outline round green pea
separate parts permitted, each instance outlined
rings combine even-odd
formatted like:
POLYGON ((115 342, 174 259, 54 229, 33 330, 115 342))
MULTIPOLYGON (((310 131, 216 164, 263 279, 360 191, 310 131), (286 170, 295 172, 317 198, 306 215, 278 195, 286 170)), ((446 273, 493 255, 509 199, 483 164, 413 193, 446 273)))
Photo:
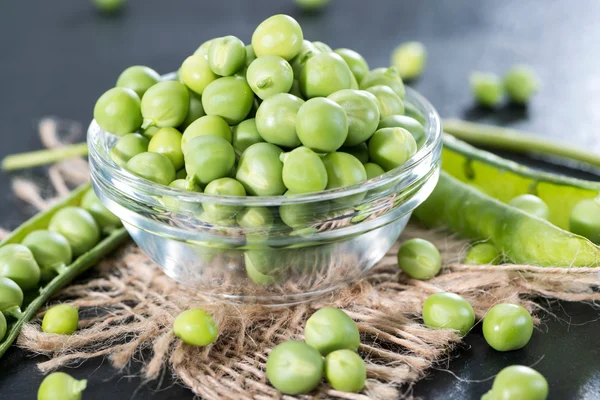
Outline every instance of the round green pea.
POLYGON ((313 41, 312 43, 314 47, 321 52, 331 52, 333 51, 331 47, 325 43, 320 41, 313 41))
POLYGON ((283 14, 279 14, 270 17, 261 22, 254 32, 251 39, 252 46, 257 57, 268 55, 273 55, 278 56, 288 61, 295 57, 301 49, 303 40, 303 33, 301 28, 297 21, 291 17, 283 14))
POLYGON ((357 158, 360 162, 364 164, 369 162, 369 152, 367 144, 364 142, 355 146, 343 146, 338 149, 339 152, 347 153, 352 155, 357 158))
POLYGON ((515 65, 506 74, 504 78, 504 85, 511 100, 516 103, 523 104, 527 103, 534 94, 539 90, 540 84, 540 79, 536 72, 531 67, 524 65, 515 65))
POLYGON ((18 318, 21 313, 20 307, 22 306, 24 296, 22 290, 16 282, 6 277, 0 276, 0 312, 7 315, 12 315, 18 318))
POLYGON ((382 167, 386 171, 388 171, 402 165, 410 159, 417 152, 417 145, 412 135, 406 129, 400 128, 384 128, 376 131, 368 142, 370 160, 382 167))
POLYGON ((149 140, 143 136, 137 133, 132 133, 121 137, 111 149, 110 154, 111 159, 119 166, 124 167, 131 158, 136 155, 147 151, 149 140))
POLYGON ((225 76, 230 76, 234 74, 245 66, 246 58, 246 48, 241 40, 234 36, 229 35, 212 40, 208 52, 208 60, 210 68, 216 75, 225 76))
POLYGON ((395 67, 390 67, 388 68, 377 68, 369 71, 360 83, 360 89, 366 89, 371 87, 380 85, 387 86, 393 90, 402 100, 405 96, 405 88, 402 79, 399 74, 398 71, 395 67))
POLYGON ((477 103, 486 107, 494 107, 500 104, 504 98, 505 92, 504 85, 500 77, 493 73, 473 72, 470 76, 470 85, 473 96, 477 103))
POLYGON ((29 248, 21 244, 8 244, 0 248, 0 276, 9 278, 19 285, 20 288, 24 291, 38 287, 41 275, 40 269, 32 253, 29 248))
POLYGON ((422 112, 416 106, 409 102, 405 102, 405 115, 412 118, 416 120, 423 125, 426 123, 425 118, 422 112))
POLYGON ((122 225, 122 221, 105 207, 92 189, 89 189, 82 198, 80 205, 80 207, 84 209, 90 213, 101 230, 102 231, 108 233, 122 225))
MULTIPOLYGON (((326 215, 330 208, 328 203, 293 203, 291 204, 282 204, 279 208, 279 215, 282 221, 288 226, 295 229, 305 228, 322 219, 324 215, 326 215)), ((287 191, 284 196, 293 196, 295 193, 287 191)))
POLYGON ((298 111, 296 121, 296 132, 301 143, 305 146, 316 152, 325 153, 333 152, 340 148, 346 140, 348 136, 348 120, 344 109, 338 104, 331 100, 324 98, 315 98, 307 101, 303 104, 298 111))
POLYGON ((402 79, 411 80, 420 76, 425 66, 427 58, 427 52, 425 47, 421 42, 409 42, 403 43, 396 47, 393 52, 391 58, 391 64, 395 66, 399 74, 402 79))
POLYGON ((281 57, 270 55, 257 57, 249 66, 246 73, 247 80, 253 92, 261 99, 265 99, 279 93, 286 93, 291 89, 294 77, 292 68, 288 62, 281 57))
POLYGON ((36 230, 31 232, 23 239, 22 244, 28 248, 32 253, 41 271, 42 280, 49 280, 53 278, 57 272, 62 272, 72 261, 72 251, 68 241, 64 236, 56 232, 45 230, 36 230))
POLYGON ((42 331, 46 333, 69 335, 73 333, 77 330, 79 318, 78 312, 79 308, 66 304, 62 304, 50 308, 45 314, 42 321, 42 331))
POLYGON ((367 179, 366 171, 362 163, 355 157, 349 154, 340 152, 332 152, 323 157, 323 161, 326 169, 328 178, 327 189, 331 189, 354 185, 367 179))
POLYGON ((206 346, 214 342, 218 336, 218 327, 212 316, 207 312, 200 308, 194 308, 186 311, 179 314, 174 321, 173 328, 175 335, 181 339, 185 344, 196 346, 206 346))
POLYGON ((354 351, 343 349, 332 352, 325 357, 324 369, 326 378, 333 389, 344 392, 353 393, 361 391, 364 387, 367 373, 365 364, 361 357, 354 351))
POLYGON ((171 161, 165 155, 151 152, 145 152, 136 155, 129 160, 126 165, 126 169, 133 174, 158 184, 167 186, 175 179, 176 171, 171 161))
POLYGON ((136 65, 137 66, 132 66, 124 70, 119 76, 116 85, 116 87, 128 88, 136 92, 140 99, 148 89, 160 81, 160 75, 154 70, 146 66, 136 65))
POLYGON ((117 12, 122 9, 125 3, 125 0, 94 0, 94 3, 100 12, 107 14, 113 14, 117 12))
POLYGON ((327 171, 321 157, 307 147, 298 147, 290 152, 281 154, 281 158, 283 162, 282 178, 287 189, 297 194, 322 191, 327 187, 327 171))
POLYGON ((0 340, 1 342, 4 338, 6 334, 7 328, 7 323, 4 314, 0 313, 0 340))
POLYGON ((155 126, 149 126, 146 128, 140 128, 140 132, 144 137, 148 139, 148 140, 152 138, 160 128, 155 126))
POLYGON ((378 165, 375 163, 369 162, 364 164, 364 166, 367 176, 367 180, 377 177, 385 173, 385 171, 378 165))
POLYGON ((268 355, 266 366, 266 374, 269 381, 276 389, 283 393, 292 395, 308 393, 315 389, 321 381, 324 367, 322 358, 318 351, 305 343, 297 341, 287 341, 276 346, 268 355))
POLYGON ((356 351, 360 344, 360 337, 358 329, 355 322, 344 312, 336 308, 329 307, 320 309, 316 312, 307 320, 304 331, 305 342, 319 351, 324 357, 336 350, 346 349, 356 351))
POLYGON ((182 149, 182 135, 176 128, 166 127, 160 129, 151 139, 148 146, 148 152, 161 154, 167 157, 171 162, 176 171, 184 166, 184 161, 182 149))
POLYGON ((359 83, 362 81, 369 71, 369 67, 366 61, 360 54, 353 50, 345 48, 340 48, 333 51, 344 59, 357 81, 359 83))
POLYGON ((305 64, 307 60, 320 52, 311 42, 307 40, 303 40, 300 52, 289 62, 293 70, 293 74, 296 80, 298 79, 305 64))
POLYGON ((266 141, 276 145, 293 148, 299 146, 301 143, 296 130, 298 112, 305 102, 301 99, 293 95, 285 93, 281 93, 272 96, 263 101, 258 108, 255 119, 257 129, 261 137, 266 141))
POLYGON ((465 257, 464 264, 469 265, 497 265, 501 258, 501 254, 496 248, 496 247, 489 243, 478 243, 471 247, 468 251, 465 257))
POLYGON ((510 200, 509 205, 513 207, 517 208, 529 214, 542 219, 548 220, 550 216, 550 210, 546 203, 543 200, 536 196, 531 194, 525 194, 516 197, 510 200))
POLYGON ((596 244, 600 244, 600 201, 595 199, 584 199, 576 204, 571 211, 569 218, 569 231, 587 238, 596 244))
POLYGON ((192 139, 196 137, 205 135, 210 136, 220 137, 228 142, 232 143, 232 133, 230 127, 224 119, 215 115, 207 115, 202 117, 201 117, 195 121, 184 131, 181 143, 181 149, 185 152, 188 142, 192 139))
POLYGON ((404 128, 411 133, 416 143, 418 148, 422 147, 426 139, 425 135, 425 131, 423 125, 419 121, 412 117, 405 115, 390 115, 380 120, 377 129, 396 127, 404 128))
POLYGON ((330 0, 295 0, 295 3, 301 8, 308 11, 314 11, 320 9, 324 7, 328 4, 330 0))
POLYGON ((549 392, 547 380, 538 372, 527 366, 514 365, 504 368, 495 378, 491 390, 482 396, 481 400, 546 400, 549 392))
POLYGON ((216 115, 221 117, 230 125, 234 125, 238 124, 246 118, 252 108, 254 97, 252 90, 244 78, 233 76, 229 76, 216 79, 207 86, 204 91, 202 97, 202 104, 207 115, 216 115))
POLYGON ((187 88, 199 95, 202 95, 207 86, 212 82, 218 78, 218 75, 213 72, 206 57, 201 55, 192 55, 185 59, 181 67, 181 79, 187 88))
POLYGON ((374 95, 378 100, 377 104, 379 108, 381 118, 385 118, 391 115, 398 115, 404 114, 404 102, 390 87, 381 85, 373 86, 366 89, 366 90, 374 95))
POLYGON ((432 278, 438 274, 441 268, 441 258, 439 250, 430 242, 426 240, 418 238, 414 238, 406 241, 400 247, 397 254, 398 264, 401 270, 413 279, 423 280, 432 278))
POLYGON ((141 127, 146 128, 150 126, 165 127, 178 127, 185 119, 188 112, 190 103, 188 90, 184 85, 176 81, 164 81, 158 83, 147 90, 141 101, 141 108, 144 121, 141 127))
POLYGON ((73 256, 75 258, 85 253, 94 247, 100 241, 100 230, 93 217, 89 212, 79 207, 68 206, 60 210, 53 215, 49 223, 48 229, 58 233, 65 237, 70 244, 73 256))
POLYGON ((300 90, 299 84, 298 80, 294 79, 291 87, 289 93, 301 99, 303 99, 303 96, 300 90))
POLYGON ((179 127, 179 131, 182 132, 194 122, 200 118, 206 115, 202 103, 201 96, 196 94, 195 92, 189 91, 190 98, 190 102, 188 112, 185 119, 179 127))
POLYGON ((485 340, 491 347, 498 351, 509 351, 523 348, 530 341, 533 331, 533 320, 529 312, 524 308, 516 304, 504 303, 496 305, 490 309, 484 318, 482 327, 485 340))
POLYGON ((273 196, 282 195, 286 190, 282 176, 283 164, 279 158, 283 151, 278 147, 269 143, 257 143, 247 148, 240 158, 236 174, 236 178, 244 187, 248 194, 256 196, 273 196))
POLYGON ((273 224, 274 218, 272 212, 266 207, 246 207, 236 215, 236 221, 241 227, 249 230, 258 229, 265 231, 269 230, 273 224))
POLYGON ((256 252, 245 252, 244 256, 245 258, 245 267, 246 273, 249 279, 255 284, 261 286, 268 286, 276 283, 278 279, 278 275, 276 274, 270 275, 262 272, 255 266, 252 255, 252 254, 256 252))
POLYGON ((218 39, 219 38, 214 38, 204 42, 198 47, 194 53, 194 55, 207 57, 211 43, 216 39, 218 39))
POLYGON ((475 322, 475 314, 471 305, 462 297, 454 293, 440 292, 429 296, 425 301, 423 306, 422 315, 425 325, 431 328, 452 329, 458 331, 465 336, 473 326, 475 322))
MULTIPOLYGON (((241 183, 231 178, 225 177, 210 182, 204 189, 204 193, 217 196, 246 196, 246 192, 241 183)), ((223 205, 205 202, 203 205, 204 210, 212 220, 218 221, 228 219, 233 217, 243 208, 238 206, 223 205)))
MULTIPOLYGON (((190 212, 194 213, 199 211, 200 207, 197 203, 180 200, 175 197, 167 196, 163 196, 163 202, 168 209, 173 211, 180 212, 190 212)), ((178 178, 169 184, 168 186, 175 189, 200 193, 202 193, 202 188, 193 180, 188 180, 184 178, 178 178)))
POLYGON ((322 52, 314 55, 307 60, 301 70, 299 81, 301 91, 306 98, 322 97, 326 97, 333 93, 343 89, 351 89, 352 85, 352 72, 342 57, 332 52, 322 52))
POLYGON ((54 372, 44 378, 38 390, 37 400, 82 400, 82 392, 87 388, 87 380, 77 380, 65 373, 61 372, 54 372))
POLYGON ((259 134, 255 118, 251 118, 243 121, 239 124, 232 128, 232 140, 233 146, 236 151, 241 154, 250 146, 256 143, 262 142, 264 141, 260 134, 259 134))
POLYGON ((187 172, 184 167, 176 172, 176 180, 178 180, 183 179, 183 180, 187 178, 187 172))
POLYGON ((327 97, 341 106, 345 112, 348 120, 348 135, 343 146, 354 146, 364 142, 369 139, 376 130, 379 123, 380 115, 378 104, 364 91, 350 89, 346 89, 335 92, 327 97))
POLYGON ((120 136, 135 132, 139 129, 142 124, 142 117, 140 99, 132 89, 118 87, 110 89, 100 96, 95 105, 94 110, 94 118, 100 127, 107 132, 120 136))
POLYGON ((246 53, 245 62, 245 66, 247 67, 257 58, 253 48, 251 44, 245 46, 246 53))
POLYGON ((235 163, 235 152, 231 144, 221 137, 207 135, 203 135, 194 138, 189 141, 184 149, 185 167, 189 178, 195 180, 199 185, 204 186, 214 180, 228 176, 235 163))

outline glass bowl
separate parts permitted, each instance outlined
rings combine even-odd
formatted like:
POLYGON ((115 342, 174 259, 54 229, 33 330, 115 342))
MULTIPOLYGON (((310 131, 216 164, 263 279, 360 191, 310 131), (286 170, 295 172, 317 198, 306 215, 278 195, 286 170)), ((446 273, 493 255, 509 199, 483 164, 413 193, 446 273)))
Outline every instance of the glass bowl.
POLYGON ((430 103, 413 90, 407 87, 406 104, 424 120, 425 141, 415 155, 403 165, 380 176, 353 186, 296 196, 249 197, 216 196, 184 191, 159 185, 133 175, 112 161, 109 151, 119 137, 103 131, 93 120, 88 129, 89 160, 93 187, 103 204, 121 219, 135 242, 168 276, 203 293, 240 301, 280 304, 296 303, 333 290, 360 278, 382 258, 395 242, 407 223, 413 210, 429 196, 438 181, 441 149, 441 125, 439 116, 430 103), (212 221, 202 210, 214 204, 236 217, 212 221))

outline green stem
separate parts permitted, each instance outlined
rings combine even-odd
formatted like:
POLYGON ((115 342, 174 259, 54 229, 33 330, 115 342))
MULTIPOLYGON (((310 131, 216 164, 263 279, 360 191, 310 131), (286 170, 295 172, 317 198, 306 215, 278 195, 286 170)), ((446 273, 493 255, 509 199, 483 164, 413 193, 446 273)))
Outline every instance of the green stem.
POLYGON ((2 161, 2 170, 7 171, 33 167, 52 163, 66 159, 77 157, 86 156, 88 153, 88 148, 87 143, 84 142, 59 148, 41 150, 30 152, 11 155, 5 157, 2 161))
POLYGON ((530 153, 550 155, 585 163, 596 167, 600 167, 600 155, 595 154, 569 145, 552 141, 547 138, 524 132, 512 129, 476 123, 455 119, 443 119, 443 125, 444 131, 462 140, 472 144, 508 150, 523 153, 530 153))

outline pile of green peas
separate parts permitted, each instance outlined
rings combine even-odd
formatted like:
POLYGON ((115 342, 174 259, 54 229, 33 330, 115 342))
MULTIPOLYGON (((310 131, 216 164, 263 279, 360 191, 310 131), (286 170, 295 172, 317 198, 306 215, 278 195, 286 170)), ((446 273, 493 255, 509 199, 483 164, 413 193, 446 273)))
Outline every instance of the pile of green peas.
MULTIPOLYGON (((81 199, 79 206, 67 206, 56 211, 49 221, 47 229, 34 230, 26 235, 20 243, 11 243, 0 247, 0 340, 4 339, 7 329, 7 316, 17 319, 23 314, 21 310, 25 293, 37 290, 47 282, 66 271, 73 261, 96 246, 104 235, 121 226, 121 221, 104 207, 91 188, 81 199)), ((45 332, 66 334, 74 332, 78 323, 77 309, 67 305, 62 305, 47 311, 42 327, 45 332)))
MULTIPOLYGON (((349 186, 373 178, 402 165, 413 156, 425 139, 424 128, 420 121, 405 115, 405 86, 395 67, 370 69, 364 58, 355 51, 344 48, 333 50, 324 43, 305 40, 299 22, 286 15, 274 15, 261 23, 253 33, 251 43, 246 45, 238 37, 226 36, 208 40, 183 62, 177 74, 177 80, 161 81, 159 74, 146 66, 133 66, 122 72, 115 86, 99 98, 94 109, 95 120, 102 129, 120 137, 111 150, 111 157, 115 163, 132 173, 155 183, 184 190, 224 196, 288 196, 349 186)), ((217 205, 205 207, 203 215, 211 221, 234 221, 241 209, 217 205)), ((286 224, 296 226, 298 221, 284 220, 286 224)))

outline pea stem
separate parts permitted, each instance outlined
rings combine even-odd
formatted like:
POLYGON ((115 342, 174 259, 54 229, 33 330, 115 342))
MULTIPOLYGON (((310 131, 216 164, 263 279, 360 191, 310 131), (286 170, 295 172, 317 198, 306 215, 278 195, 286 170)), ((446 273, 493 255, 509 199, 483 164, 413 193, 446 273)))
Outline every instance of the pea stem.
POLYGON ((7 171, 34 167, 52 163, 71 158, 85 156, 88 154, 88 147, 86 142, 53 149, 47 149, 24 153, 10 155, 5 157, 2 161, 2 170, 7 171))
POLYGON ((512 129, 470 122, 457 119, 443 119, 443 125, 444 131, 449 134, 474 145, 479 145, 523 153, 531 153, 551 155, 584 163, 596 167, 600 167, 600 156, 596 154, 565 144, 552 141, 547 138, 524 132, 512 129))

